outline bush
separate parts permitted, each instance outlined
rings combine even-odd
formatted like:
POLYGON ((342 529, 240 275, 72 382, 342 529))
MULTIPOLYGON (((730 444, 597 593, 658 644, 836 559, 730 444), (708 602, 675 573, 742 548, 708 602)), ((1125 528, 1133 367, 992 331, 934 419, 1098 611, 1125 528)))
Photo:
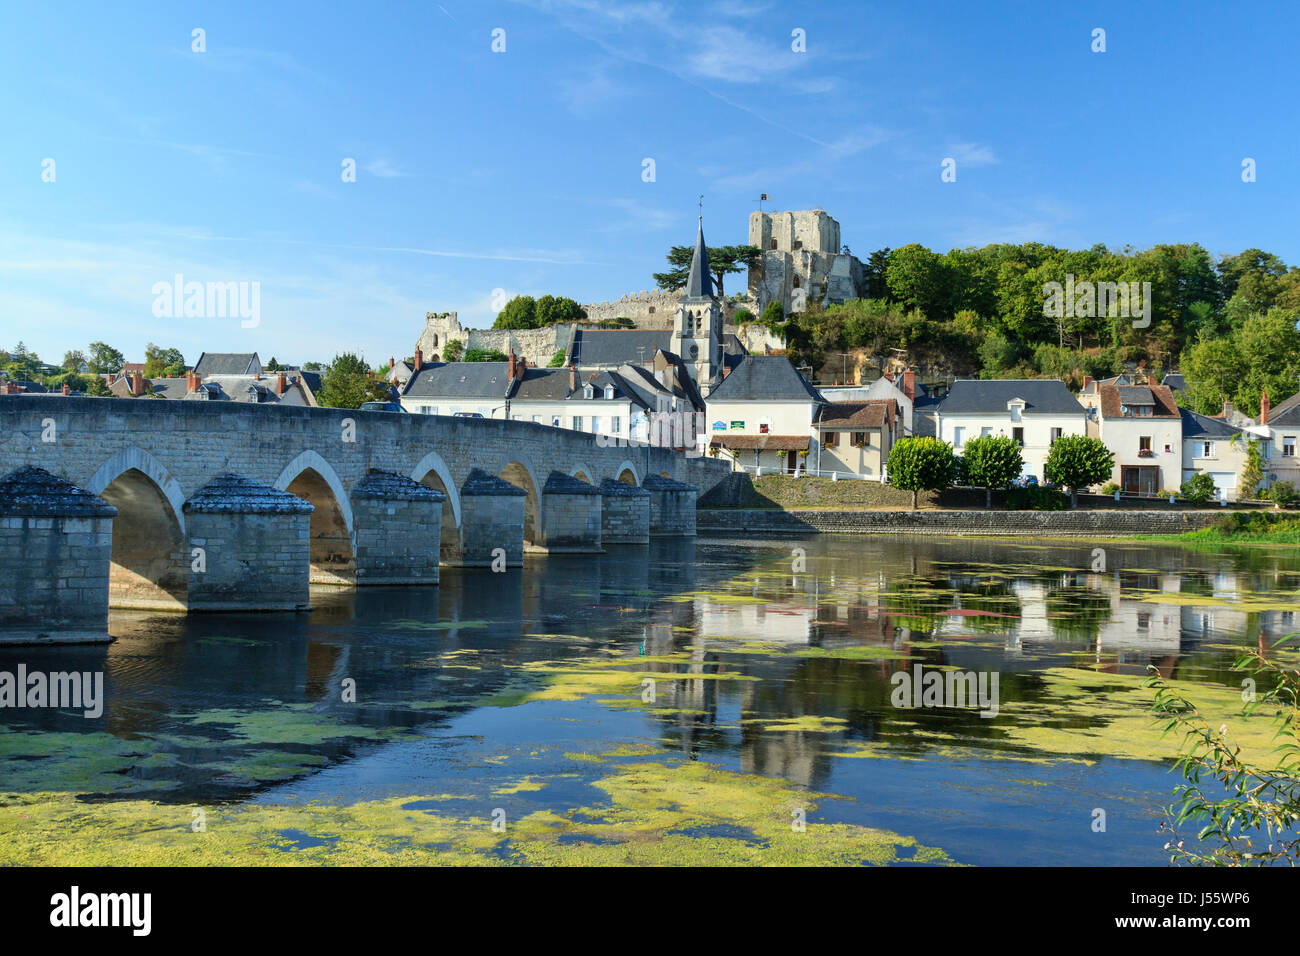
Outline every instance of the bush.
POLYGON ((1279 508, 1286 508, 1293 507, 1300 499, 1300 493, 1290 481, 1278 481, 1266 492, 1267 496, 1279 508))
POLYGON ((1203 504, 1217 497, 1218 489, 1213 479, 1208 473, 1200 472, 1181 485, 1180 495, 1189 502, 1195 504, 1203 504))
POLYGON ((1109 482, 1101 488, 1100 493, 1104 495, 1112 495, 1121 490, 1120 486, 1114 482, 1109 482))

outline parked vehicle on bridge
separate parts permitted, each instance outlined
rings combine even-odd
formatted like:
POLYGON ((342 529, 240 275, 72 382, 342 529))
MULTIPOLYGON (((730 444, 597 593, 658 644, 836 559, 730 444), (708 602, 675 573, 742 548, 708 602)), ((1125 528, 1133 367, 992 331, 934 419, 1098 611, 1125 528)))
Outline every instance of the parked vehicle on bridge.
POLYGON ((406 409, 398 402, 384 401, 369 401, 361 404, 358 410, 367 411, 374 411, 406 413, 406 409))
POLYGON ((453 417, 461 417, 481 419, 485 417, 481 413, 475 412, 455 412, 453 417))

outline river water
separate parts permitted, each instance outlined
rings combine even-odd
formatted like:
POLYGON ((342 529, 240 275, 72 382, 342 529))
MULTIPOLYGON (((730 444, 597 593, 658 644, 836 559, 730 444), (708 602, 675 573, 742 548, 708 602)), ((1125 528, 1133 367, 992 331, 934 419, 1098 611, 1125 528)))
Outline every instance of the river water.
POLYGON ((1228 668, 1239 652, 1300 630, 1300 557, 1291 549, 1218 553, 1139 543, 828 536, 668 539, 593 556, 530 557, 523 571, 445 570, 438 588, 314 589, 311 614, 182 615, 112 612, 108 648, 0 648, 0 670, 103 671, 103 715, 16 708, 0 712, 0 862, 75 862, 47 845, 94 837, 126 861, 152 862, 178 847, 181 862, 256 862, 263 853, 302 863, 400 857, 402 862, 951 862, 967 864, 1160 864, 1167 859, 1158 829, 1179 777, 1171 770, 1174 741, 1160 739, 1148 714, 1147 668, 1222 702, 1240 693, 1241 676, 1228 668), (932 706, 900 706, 899 686, 919 668, 996 679, 996 696, 983 710, 947 698, 932 706), (196 838, 221 826, 231 838, 216 857, 185 857, 196 838))

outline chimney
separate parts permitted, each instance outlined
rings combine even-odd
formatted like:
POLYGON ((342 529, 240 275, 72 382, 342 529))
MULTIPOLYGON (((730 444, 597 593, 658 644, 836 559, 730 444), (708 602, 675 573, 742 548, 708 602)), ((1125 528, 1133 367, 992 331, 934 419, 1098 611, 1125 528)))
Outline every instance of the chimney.
POLYGON ((569 392, 571 393, 577 391, 576 365, 571 362, 569 369, 569 392))
POLYGON ((389 370, 392 371, 395 366, 395 357, 390 357, 389 366, 389 370))
POLYGON ((20 386, 12 382, 6 382, 4 386, 4 394, 11 395, 20 394, 22 390, 20 386))
POLYGON ((518 361, 517 366, 518 379, 523 380, 527 366, 527 361, 525 357, 521 357, 518 361))
POLYGON ((517 366, 517 361, 515 352, 512 346, 510 350, 508 358, 508 380, 513 380, 516 378, 517 366))
POLYGON ((70 395, 71 391, 70 385, 66 381, 62 386, 62 395, 66 396, 70 395))
POLYGON ((1092 382, 1091 376, 1084 374, 1082 382, 1082 389, 1086 391, 1092 382))
POLYGON ((277 373, 276 395, 282 395, 285 393, 287 385, 286 380, 286 376, 284 372, 277 373))
POLYGON ((914 400, 915 396, 915 370, 909 367, 904 373, 902 390, 909 400, 914 400))
POLYGON ((415 351, 414 360, 414 372, 418 372, 422 370, 423 366, 423 357, 422 350, 417 347, 415 351))
POLYGON ((1260 425, 1268 425, 1271 406, 1270 400, 1266 391, 1262 393, 1260 415, 1260 425))
POLYGON ((138 371, 134 371, 131 377, 131 395, 137 397, 144 394, 144 390, 143 375, 138 371))
POLYGON ((730 366, 724 364, 722 371, 723 380, 729 375, 730 371, 730 366))
POLYGON ((1225 399, 1223 405, 1221 416, 1226 421, 1230 420, 1235 410, 1234 405, 1231 401, 1225 399))

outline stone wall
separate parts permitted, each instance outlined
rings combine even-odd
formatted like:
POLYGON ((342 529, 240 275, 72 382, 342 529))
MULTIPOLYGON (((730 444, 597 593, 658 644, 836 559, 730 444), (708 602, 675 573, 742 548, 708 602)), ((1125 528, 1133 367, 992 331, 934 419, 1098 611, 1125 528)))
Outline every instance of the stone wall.
POLYGON ((876 534, 1054 536, 1125 536, 1139 534, 1175 534, 1210 526, 1220 515, 1214 511, 1155 511, 1085 510, 1054 512, 1016 511, 809 511, 790 512, 777 510, 701 510, 697 514, 697 527, 700 532, 717 533, 798 534, 819 533, 876 534))
POLYGON ((673 327, 674 317, 681 291, 643 290, 613 301, 587 304, 583 306, 590 323, 621 317, 631 318, 640 329, 669 329, 673 327))
POLYGON ((202 570, 192 569, 189 577, 188 608, 192 611, 302 611, 309 607, 309 513, 204 513, 189 513, 188 529, 190 545, 205 550, 202 570))
POLYGON ((112 543, 112 517, 66 517, 0 516, 0 643, 100 643, 109 641, 107 629, 109 566, 112 543))

